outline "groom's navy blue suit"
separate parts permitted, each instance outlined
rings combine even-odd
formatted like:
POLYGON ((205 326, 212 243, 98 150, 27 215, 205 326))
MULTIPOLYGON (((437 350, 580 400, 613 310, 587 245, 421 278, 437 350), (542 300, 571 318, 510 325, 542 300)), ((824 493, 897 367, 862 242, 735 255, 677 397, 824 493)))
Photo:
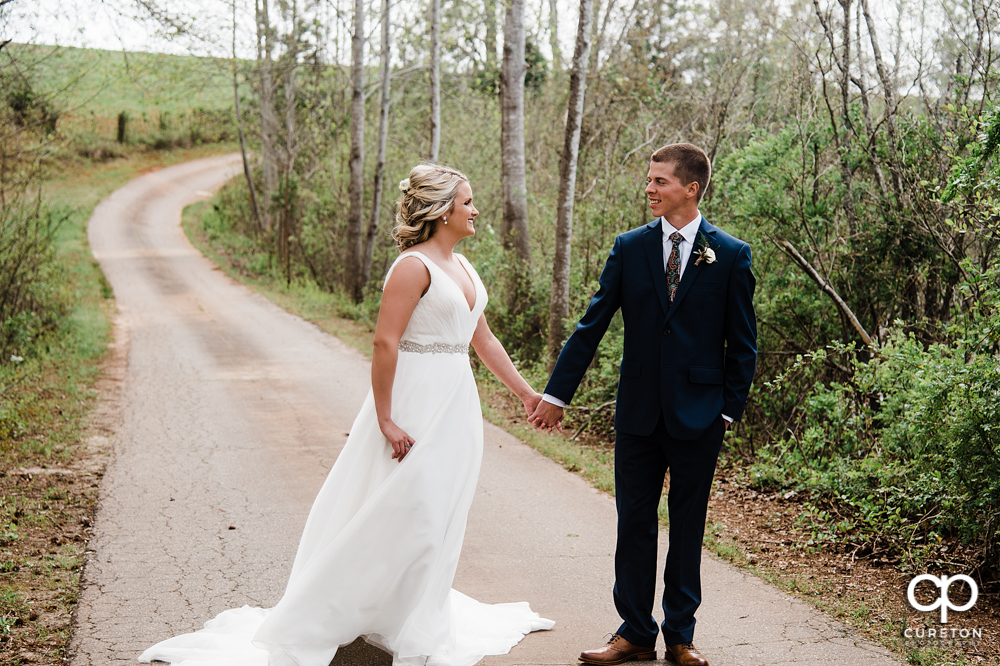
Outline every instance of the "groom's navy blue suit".
POLYGON ((618 633, 635 646, 655 646, 658 627, 652 615, 656 571, 657 509, 667 468, 671 470, 668 500, 670 528, 665 578, 663 633, 667 646, 691 641, 701 596, 700 564, 707 503, 725 427, 722 414, 740 420, 756 366, 756 322, 752 299, 755 287, 750 246, 701 219, 698 236, 672 303, 668 299, 660 219, 618 236, 600 279, 600 287, 560 355, 544 392, 569 403, 615 313, 620 309, 624 320, 624 353, 621 361, 615 420, 616 501, 619 512, 614 600, 623 621, 618 633), (699 248, 712 248, 716 262, 697 261, 699 248))

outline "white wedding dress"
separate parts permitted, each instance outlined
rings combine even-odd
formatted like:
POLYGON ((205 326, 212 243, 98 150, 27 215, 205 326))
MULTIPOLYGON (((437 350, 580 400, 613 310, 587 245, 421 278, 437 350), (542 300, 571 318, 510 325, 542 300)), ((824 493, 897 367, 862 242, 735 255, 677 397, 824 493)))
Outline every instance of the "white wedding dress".
POLYGON ((197 632, 170 638, 144 651, 139 661, 158 660, 186 666, 328 666, 339 648, 361 637, 393 654, 393 666, 470 666, 486 655, 505 654, 530 631, 550 629, 554 624, 531 611, 527 602, 487 605, 451 589, 482 459, 483 435, 481 408, 467 350, 488 295, 472 264, 457 254, 475 284, 476 300, 471 310, 461 288, 425 255, 412 251, 398 257, 417 256, 431 273, 431 285, 414 310, 402 339, 392 394, 392 419, 416 441, 411 450, 399 464, 391 458, 392 448, 378 427, 373 396, 370 391, 345 444, 310 511, 284 595, 274 609, 244 607, 223 612, 197 632))

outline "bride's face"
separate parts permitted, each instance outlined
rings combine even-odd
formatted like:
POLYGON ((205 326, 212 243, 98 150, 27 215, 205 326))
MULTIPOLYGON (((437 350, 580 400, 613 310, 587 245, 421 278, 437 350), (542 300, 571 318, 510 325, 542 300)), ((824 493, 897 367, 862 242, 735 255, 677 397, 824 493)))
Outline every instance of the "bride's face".
POLYGON ((462 237, 475 235, 474 221, 479 212, 473 204, 473 196, 471 188, 468 182, 463 181, 458 186, 452 210, 445 215, 449 228, 461 233, 462 237))

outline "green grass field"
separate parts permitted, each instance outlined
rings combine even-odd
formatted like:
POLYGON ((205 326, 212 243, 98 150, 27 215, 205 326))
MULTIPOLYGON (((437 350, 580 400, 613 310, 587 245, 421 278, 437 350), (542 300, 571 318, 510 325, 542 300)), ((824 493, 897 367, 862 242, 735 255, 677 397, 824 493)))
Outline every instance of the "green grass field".
POLYGON ((213 110, 229 109, 233 105, 230 62, 225 60, 151 53, 130 53, 95 49, 11 44, 4 49, 10 52, 9 56, 21 62, 23 70, 39 93, 56 96, 66 114, 77 116, 93 114, 106 117, 115 117, 124 110, 134 117, 156 112, 179 114, 194 108, 213 110))
MULTIPOLYGON (((10 44, 0 54, 0 66, 15 62, 34 94, 45 97, 58 114, 57 133, 75 143, 86 144, 116 140, 119 114, 127 114, 127 144, 143 143, 160 148, 203 142, 202 135, 218 140, 219 127, 230 126, 233 103, 231 60, 149 53, 137 53, 68 47, 10 44), (189 137, 188 141, 178 140, 181 135, 189 137)), ((119 151, 104 149, 117 157, 119 151)), ((247 88, 240 91, 245 96, 250 93, 247 88)))

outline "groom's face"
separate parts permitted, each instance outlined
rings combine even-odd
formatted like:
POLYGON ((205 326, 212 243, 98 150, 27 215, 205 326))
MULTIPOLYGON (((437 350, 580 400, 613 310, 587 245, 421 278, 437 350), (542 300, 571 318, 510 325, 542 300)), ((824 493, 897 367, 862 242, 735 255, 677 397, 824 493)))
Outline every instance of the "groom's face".
POLYGON ((676 212, 681 212, 692 200, 696 201, 697 183, 683 183, 674 173, 674 162, 650 162, 645 193, 648 199, 651 211, 654 216, 668 216, 676 212))

